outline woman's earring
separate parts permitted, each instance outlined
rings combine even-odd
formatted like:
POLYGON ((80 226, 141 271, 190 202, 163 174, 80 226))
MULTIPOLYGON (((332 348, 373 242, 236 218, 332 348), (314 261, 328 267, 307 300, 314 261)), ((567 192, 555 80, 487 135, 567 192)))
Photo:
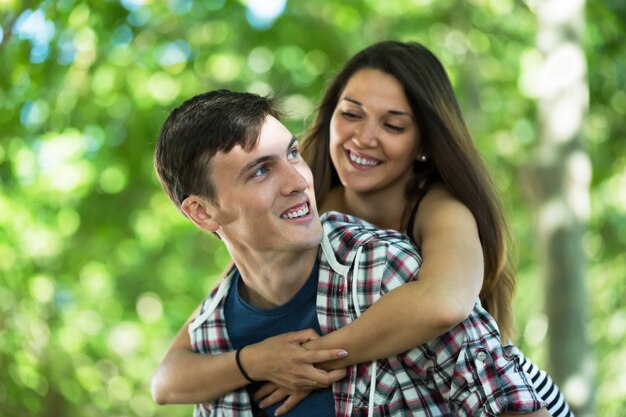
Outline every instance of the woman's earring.
POLYGON ((426 155, 421 155, 420 157, 420 161, 422 162, 426 162, 428 159, 426 155))

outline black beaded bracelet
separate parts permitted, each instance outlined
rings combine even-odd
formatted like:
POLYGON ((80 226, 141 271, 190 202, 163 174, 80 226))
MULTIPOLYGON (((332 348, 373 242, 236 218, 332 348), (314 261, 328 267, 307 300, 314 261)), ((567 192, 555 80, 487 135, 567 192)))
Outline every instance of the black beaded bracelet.
POLYGON ((241 350, 244 348, 241 348, 236 351, 236 353, 235 357, 237 366, 239 370, 246 380, 247 380, 251 383, 258 382, 254 380, 247 374, 247 373, 242 365, 240 357, 241 350))

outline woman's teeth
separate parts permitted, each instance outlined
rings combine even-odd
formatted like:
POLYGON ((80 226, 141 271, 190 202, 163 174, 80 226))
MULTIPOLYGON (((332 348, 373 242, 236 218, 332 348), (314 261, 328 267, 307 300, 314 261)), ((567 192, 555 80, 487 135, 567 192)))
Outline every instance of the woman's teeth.
POLYGON ((380 163, 368 159, 362 158, 352 153, 349 153, 350 160, 360 165, 371 166, 376 166, 380 163))

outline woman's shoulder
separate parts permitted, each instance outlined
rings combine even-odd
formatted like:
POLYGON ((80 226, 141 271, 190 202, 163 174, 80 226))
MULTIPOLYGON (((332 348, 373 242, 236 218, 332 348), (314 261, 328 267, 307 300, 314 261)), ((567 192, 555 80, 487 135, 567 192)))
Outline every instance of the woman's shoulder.
POLYGON ((419 218, 420 213, 429 213, 433 214, 438 212, 442 209, 451 210, 460 210, 464 211, 468 210, 466 205, 453 195, 446 185, 440 182, 439 182, 432 185, 425 193, 416 211, 416 214, 419 218))
POLYGON ((419 204, 412 214, 411 230, 409 231, 414 238, 415 242, 419 245, 425 228, 451 222, 475 222, 473 215, 467 206, 452 194, 450 190, 441 182, 432 185, 429 190, 425 193, 419 204))

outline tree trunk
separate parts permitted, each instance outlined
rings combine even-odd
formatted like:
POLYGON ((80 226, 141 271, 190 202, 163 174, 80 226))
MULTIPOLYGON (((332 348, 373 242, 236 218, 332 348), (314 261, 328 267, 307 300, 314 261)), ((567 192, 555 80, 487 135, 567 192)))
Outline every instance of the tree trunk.
POLYGON ((582 239, 590 209, 589 187, 591 176, 591 163, 583 147, 583 123, 588 107, 588 89, 585 57, 581 42, 584 19, 584 0, 542 0, 536 3, 539 21, 537 45, 544 58, 538 89, 538 142, 532 165, 534 193, 538 204, 538 237, 542 271, 546 285, 546 311, 549 320, 548 341, 549 371, 564 392, 577 417, 584 417, 593 415, 593 364, 586 331, 586 314, 585 265, 582 239))

